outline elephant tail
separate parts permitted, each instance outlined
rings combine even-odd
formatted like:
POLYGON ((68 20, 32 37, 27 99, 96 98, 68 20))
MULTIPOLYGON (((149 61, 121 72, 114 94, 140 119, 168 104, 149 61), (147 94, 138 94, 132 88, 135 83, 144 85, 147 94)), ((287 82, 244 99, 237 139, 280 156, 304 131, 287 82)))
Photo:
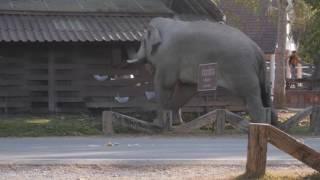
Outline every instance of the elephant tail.
POLYGON ((260 80, 261 99, 262 99, 263 106, 267 108, 271 108, 271 124, 275 126, 279 126, 279 124, 277 114, 274 108, 273 107, 271 96, 271 81, 270 83, 267 77, 265 60, 262 52, 259 47, 260 52, 258 57, 257 57, 259 62, 260 68, 259 66, 260 72, 259 76, 260 80))
POLYGON ((259 58, 260 65, 259 69, 260 69, 259 73, 260 72, 259 76, 260 78, 260 84, 261 96, 262 102, 264 107, 270 107, 272 106, 271 97, 271 90, 269 80, 268 82, 266 75, 267 77, 266 70, 266 64, 263 55, 259 53, 260 54, 258 58, 259 58))

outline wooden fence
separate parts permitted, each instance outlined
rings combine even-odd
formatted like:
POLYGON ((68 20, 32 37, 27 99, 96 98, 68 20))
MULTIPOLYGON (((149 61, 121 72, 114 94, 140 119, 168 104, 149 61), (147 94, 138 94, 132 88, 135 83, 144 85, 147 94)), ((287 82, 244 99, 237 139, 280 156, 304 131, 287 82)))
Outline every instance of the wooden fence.
POLYGON ((303 78, 305 79, 286 79, 286 88, 287 90, 292 89, 301 89, 310 90, 315 89, 315 88, 320 81, 318 80, 309 79, 303 78))
MULTIPOLYGON (((208 125, 213 126, 213 129, 215 129, 215 134, 219 135, 224 134, 225 124, 227 122, 236 129, 243 132, 247 133, 248 131, 249 121, 236 114, 229 111, 223 110, 214 110, 196 119, 178 126, 172 127, 172 111, 166 111, 162 112, 162 120, 159 120, 160 124, 150 123, 128 116, 118 113, 110 111, 104 111, 102 116, 103 128, 103 132, 106 134, 112 134, 114 131, 114 129, 128 129, 146 133, 155 133, 163 131, 173 130, 174 132, 185 133, 189 133, 196 129, 199 129, 204 126, 208 125)), ((271 117, 270 111, 268 109, 266 110, 270 115, 267 117, 271 117)), ((266 118, 265 122, 269 122, 270 118, 266 118)))
POLYGON ((305 108, 309 106, 318 105, 320 104, 320 90, 317 90, 316 88, 320 82, 319 80, 305 79, 287 79, 286 82, 286 92, 287 106, 293 108, 305 108))
POLYGON ((320 153, 316 151, 308 146, 300 142, 294 138, 282 131, 268 124, 250 124, 249 129, 247 158, 246 173, 247 177, 259 177, 265 174, 267 158, 267 144, 270 143, 279 149, 283 151, 314 169, 320 173, 320 153))
MULTIPOLYGON (((244 132, 249 132, 248 141, 248 149, 247 156, 246 175, 249 177, 259 177, 265 174, 267 158, 267 144, 270 143, 276 147, 309 166, 319 172, 320 172, 320 153, 309 147, 277 128, 268 124, 263 124, 251 123, 234 113, 224 110, 215 110, 192 121, 174 128, 173 129, 174 131, 187 133, 193 130, 209 124, 214 126, 216 130, 216 134, 222 134, 224 131, 226 121, 230 123, 235 128, 244 132)), ((125 128, 147 133, 161 132, 164 130, 168 130, 172 129, 172 113, 168 112, 164 112, 163 116, 163 123, 159 125, 143 121, 121 114, 109 111, 105 111, 103 114, 103 130, 105 134, 110 134, 114 133, 114 129, 120 129, 125 128)), ((285 123, 280 126, 287 130, 304 117, 311 114, 311 126, 316 132, 320 132, 320 106, 313 107, 309 107, 294 116, 285 123)), ((271 116, 270 109, 266 109, 267 115, 264 122, 269 122, 271 116)))
MULTIPOLYGON (((224 134, 225 129, 225 125, 227 122, 236 129, 243 132, 248 133, 249 121, 238 115, 227 110, 217 109, 195 119, 191 121, 178 126, 172 127, 172 119, 173 119, 171 111, 163 111, 162 113, 161 120, 157 120, 158 124, 150 123, 128 116, 118 113, 110 111, 104 111, 102 119, 103 121, 103 131, 107 134, 113 133, 113 128, 122 128, 134 130, 142 132, 151 133, 156 133, 162 131, 168 130, 172 130, 176 132, 185 133, 189 133, 195 130, 207 125, 212 126, 216 135, 224 134)), ((306 117, 310 115, 310 132, 313 132, 314 135, 320 135, 320 106, 311 106, 299 112, 293 116, 283 123, 279 125, 279 128, 287 132, 294 126, 295 126, 302 120, 306 117)), ((265 108, 266 116, 263 122, 269 124, 271 120, 271 113, 270 108, 265 108)))
POLYGON ((309 106, 318 105, 320 104, 320 90, 302 90, 296 89, 298 90, 287 90, 286 95, 287 103, 287 107, 296 108, 305 108, 309 106))

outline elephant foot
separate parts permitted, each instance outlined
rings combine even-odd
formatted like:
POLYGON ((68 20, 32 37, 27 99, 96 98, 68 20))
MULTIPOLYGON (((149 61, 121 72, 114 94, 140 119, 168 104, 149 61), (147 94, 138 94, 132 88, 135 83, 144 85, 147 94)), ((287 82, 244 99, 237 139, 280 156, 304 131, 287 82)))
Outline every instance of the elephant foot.
POLYGON ((180 120, 182 121, 179 120, 177 121, 173 121, 173 126, 176 126, 184 124, 184 121, 180 120))
POLYGON ((173 111, 172 110, 173 115, 172 113, 173 119, 172 125, 173 124, 175 126, 179 125, 184 124, 184 121, 183 121, 181 109, 173 111))

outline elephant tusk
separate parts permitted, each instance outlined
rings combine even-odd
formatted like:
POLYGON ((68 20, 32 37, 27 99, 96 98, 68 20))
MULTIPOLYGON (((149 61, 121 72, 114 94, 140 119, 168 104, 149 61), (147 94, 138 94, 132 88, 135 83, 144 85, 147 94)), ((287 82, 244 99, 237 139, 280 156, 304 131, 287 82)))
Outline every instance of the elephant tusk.
POLYGON ((126 61, 128 62, 127 63, 131 64, 134 63, 139 62, 139 59, 130 59, 126 61))

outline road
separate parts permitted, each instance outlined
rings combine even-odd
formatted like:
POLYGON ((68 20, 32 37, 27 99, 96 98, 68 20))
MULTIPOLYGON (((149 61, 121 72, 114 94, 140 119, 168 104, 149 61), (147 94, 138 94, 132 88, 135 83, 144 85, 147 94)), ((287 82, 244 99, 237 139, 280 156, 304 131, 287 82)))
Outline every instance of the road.
MULTIPOLYGON (((222 164, 238 162, 243 163, 246 159, 247 140, 246 136, 236 137, 180 137, 151 136, 147 137, 74 137, 40 138, 0 138, 0 164, 15 163, 37 163, 35 164, 44 163, 48 164, 53 163, 97 163, 101 162, 105 163, 110 162, 134 163, 138 162, 155 163, 186 162, 218 162, 222 164)), ((268 147, 268 162, 280 162, 299 163, 289 156, 279 151, 270 144, 268 147)), ((299 140, 319 151, 320 149, 320 137, 318 138, 304 138, 299 140)))

